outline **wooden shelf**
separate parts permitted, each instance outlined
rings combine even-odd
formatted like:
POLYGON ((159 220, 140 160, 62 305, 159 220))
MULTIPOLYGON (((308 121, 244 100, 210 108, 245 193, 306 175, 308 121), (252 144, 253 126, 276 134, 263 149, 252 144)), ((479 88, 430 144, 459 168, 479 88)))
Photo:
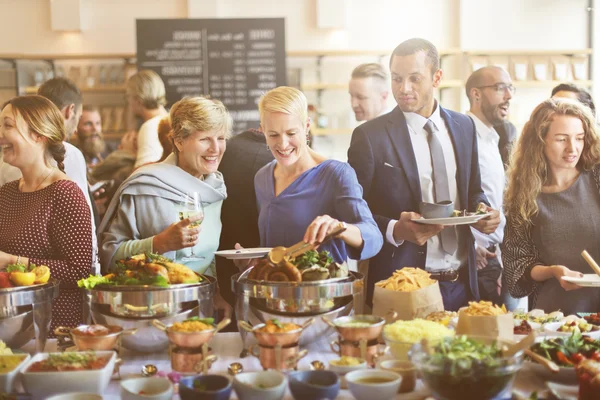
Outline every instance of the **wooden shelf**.
POLYGON ((314 136, 339 135, 350 134, 352 134, 353 130, 354 129, 346 128, 311 128, 311 134, 314 136))
POLYGON ((45 55, 37 54, 22 54, 13 53, 11 54, 0 54, 0 59, 4 59, 40 60, 70 60, 93 59, 129 59, 136 58, 136 54, 128 53, 93 54, 49 54, 45 55))
MULTIPOLYGON (((566 83, 568 81, 513 81, 513 85, 518 88, 551 88, 556 86, 562 83, 566 83)), ((572 83, 578 86, 589 87, 593 85, 593 81, 589 80, 583 81, 570 81, 567 83, 572 83)))
MULTIPOLYGON (((301 90, 305 91, 324 90, 348 90, 348 83, 311 83, 301 85, 301 90)), ((460 87, 464 86, 463 80, 446 80, 442 81, 439 87, 440 89, 460 87)))
MULTIPOLYGON (((117 85, 115 86, 107 86, 89 87, 85 87, 79 89, 83 93, 116 93, 125 92, 127 86, 121 85, 117 85)), ((36 94, 38 90, 38 86, 31 86, 23 88, 26 94, 36 94)))
MULTIPOLYGON (((354 56, 390 56, 393 50, 391 49, 386 50, 307 50, 287 51, 287 57, 308 57, 329 56, 333 57, 354 56)), ((461 53, 461 50, 456 48, 452 48, 450 49, 445 49, 439 50, 440 56, 453 55, 457 55, 461 53)))
POLYGON ((593 49, 589 48, 582 49, 576 49, 554 50, 468 50, 464 52, 465 55, 470 56, 493 56, 497 55, 512 56, 548 56, 557 55, 555 56, 564 55, 589 55, 593 53, 593 49))

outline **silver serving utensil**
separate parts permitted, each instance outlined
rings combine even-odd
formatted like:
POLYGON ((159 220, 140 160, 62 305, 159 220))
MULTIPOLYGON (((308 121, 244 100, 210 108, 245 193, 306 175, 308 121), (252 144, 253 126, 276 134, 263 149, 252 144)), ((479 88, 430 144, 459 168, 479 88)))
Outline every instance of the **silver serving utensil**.
POLYGON ((143 366, 141 370, 141 374, 145 377, 151 377, 157 374, 158 370, 156 366, 152 364, 147 364, 143 366))
POLYGON ((312 369, 315 370, 325 370, 325 364, 319 360, 315 360, 310 363, 312 369))

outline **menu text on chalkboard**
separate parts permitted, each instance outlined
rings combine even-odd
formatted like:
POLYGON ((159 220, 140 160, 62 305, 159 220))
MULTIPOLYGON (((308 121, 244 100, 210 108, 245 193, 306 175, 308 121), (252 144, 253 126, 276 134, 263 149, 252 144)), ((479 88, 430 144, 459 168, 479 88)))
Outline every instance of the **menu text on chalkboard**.
POLYGON ((260 19, 179 19, 137 20, 137 69, 150 69, 158 73, 165 83, 168 107, 185 96, 208 95, 223 102, 231 113, 234 121, 234 132, 240 132, 249 128, 258 128, 259 118, 257 105, 259 97, 268 90, 286 84, 285 29, 284 18, 262 18, 260 19))

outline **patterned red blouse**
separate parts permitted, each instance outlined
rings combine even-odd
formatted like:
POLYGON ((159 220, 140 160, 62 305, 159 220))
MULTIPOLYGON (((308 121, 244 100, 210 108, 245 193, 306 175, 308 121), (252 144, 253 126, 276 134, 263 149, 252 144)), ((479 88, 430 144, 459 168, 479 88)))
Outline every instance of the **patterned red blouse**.
MULTIPOLYGON (((92 235, 90 211, 81 189, 71 180, 59 180, 42 189, 27 193, 20 192, 18 186, 19 181, 11 181, 0 188, 0 250, 13 255, 27 256, 32 264, 49 266, 52 277, 72 287, 79 279, 88 277, 92 270, 92 235)), ((54 303, 52 310, 52 332, 55 326, 76 326, 83 323, 83 297, 80 289, 61 287, 60 294, 54 303)))

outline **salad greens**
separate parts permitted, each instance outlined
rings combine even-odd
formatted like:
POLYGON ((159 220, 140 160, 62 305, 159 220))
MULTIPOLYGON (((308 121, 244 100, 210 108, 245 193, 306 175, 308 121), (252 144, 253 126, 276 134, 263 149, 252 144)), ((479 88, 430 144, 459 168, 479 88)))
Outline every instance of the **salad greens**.
POLYGON ((29 266, 24 266, 26 265, 20 263, 18 264, 8 264, 6 270, 8 272, 31 272, 37 267, 35 264, 31 263, 30 262, 29 266))
POLYGON ((183 322, 194 321, 198 321, 209 325, 213 325, 214 323, 214 318, 201 318, 197 316, 194 316, 183 321, 183 322))
POLYGON ((122 274, 116 274, 113 276, 107 276, 91 275, 88 278, 79 280, 77 283, 79 288, 92 289, 98 285, 149 285, 163 287, 168 287, 169 285, 168 281, 163 276, 157 275, 153 275, 138 273, 135 278, 122 274))
POLYGON ((533 352, 553 361, 560 366, 567 367, 572 367, 580 361, 581 357, 590 358, 598 357, 596 353, 600 354, 600 341, 591 338, 587 336, 583 336, 580 332, 574 332, 570 337, 557 337, 546 339, 533 345, 531 349, 533 352))
POLYGON ((312 267, 312 266, 317 265, 321 267, 326 267, 334 261, 329 252, 327 251, 318 252, 313 250, 311 250, 294 259, 293 264, 300 270, 312 267))
POLYGON ((474 368, 494 368, 499 366, 502 349, 495 340, 491 345, 487 345, 466 337, 467 336, 457 336, 457 337, 446 339, 441 342, 434 348, 435 352, 432 355, 429 362, 430 364, 442 367, 455 377, 472 375, 474 368))

